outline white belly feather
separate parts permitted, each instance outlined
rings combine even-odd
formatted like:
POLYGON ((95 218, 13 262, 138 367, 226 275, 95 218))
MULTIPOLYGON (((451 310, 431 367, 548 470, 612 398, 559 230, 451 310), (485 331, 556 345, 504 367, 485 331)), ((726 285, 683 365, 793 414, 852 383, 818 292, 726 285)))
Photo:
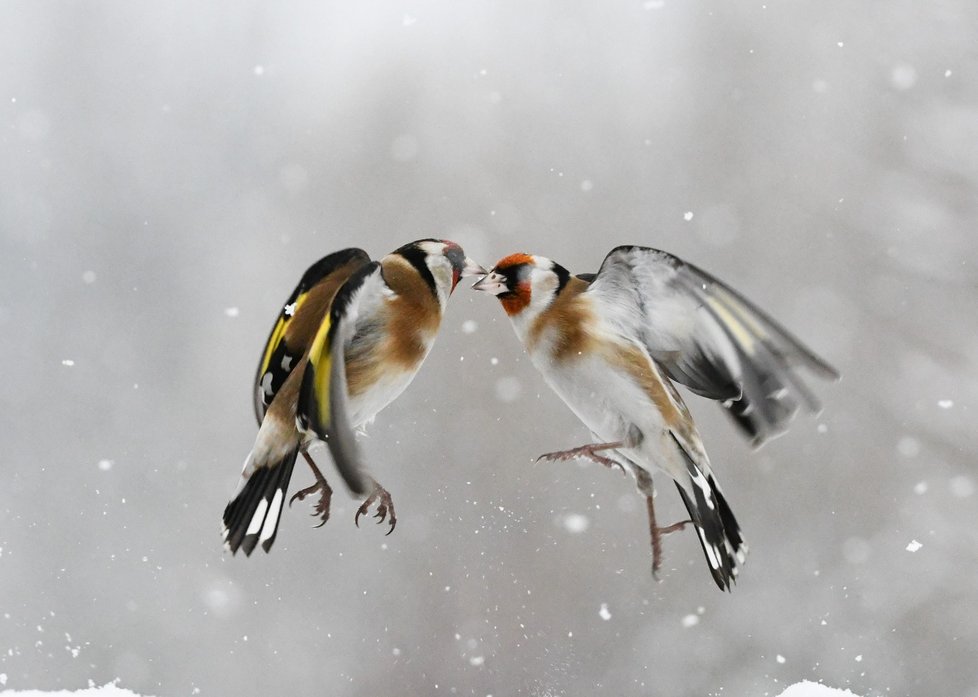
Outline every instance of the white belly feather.
POLYGON ((544 341, 530 357, 549 385, 593 434, 603 443, 635 441, 637 435, 640 441, 635 447, 618 448, 625 456, 646 467, 658 467, 674 478, 685 478, 686 466, 675 446, 668 427, 661 413, 650 397, 623 368, 614 366, 598 355, 572 357, 558 363, 549 360, 550 353, 544 341))

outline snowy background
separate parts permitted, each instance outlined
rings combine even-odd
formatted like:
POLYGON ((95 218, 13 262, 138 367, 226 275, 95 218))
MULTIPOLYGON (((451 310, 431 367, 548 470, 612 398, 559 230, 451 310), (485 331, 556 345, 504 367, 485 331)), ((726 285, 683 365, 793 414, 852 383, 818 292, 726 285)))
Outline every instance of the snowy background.
MULTIPOLYGON (((4 404, 0 414, 4 484, 0 491, 0 669, 8 689, 74 689, 113 680, 141 694, 516 695, 775 695, 801 679, 818 679, 861 695, 978 696, 978 527, 975 425, 978 407, 978 197, 978 11, 973 0, 850 2, 565 1, 156 3, 6 0, 0 7, 0 321, 4 404), (841 384, 815 384, 826 410, 754 453, 714 405, 690 399, 716 469, 752 549, 734 593, 717 592, 692 533, 667 538, 663 583, 652 582, 645 512, 631 482, 598 466, 530 463, 537 454, 586 442, 587 433, 529 365, 496 301, 459 289, 435 349, 410 390, 376 420, 365 448, 375 473, 394 495, 400 520, 396 533, 351 523, 357 503, 337 487, 332 521, 317 531, 302 504, 285 513, 274 553, 232 559, 221 554, 219 518, 255 435, 249 390, 261 345, 281 304, 306 266, 328 252, 355 244, 377 255, 425 235, 453 238, 484 265, 518 249, 552 256, 576 272, 594 270, 613 244, 640 243, 674 251, 720 276, 763 305, 844 373, 841 384)), ((681 513, 668 485, 659 498, 663 521, 681 513)), ((293 484, 311 482, 300 465, 293 484)))

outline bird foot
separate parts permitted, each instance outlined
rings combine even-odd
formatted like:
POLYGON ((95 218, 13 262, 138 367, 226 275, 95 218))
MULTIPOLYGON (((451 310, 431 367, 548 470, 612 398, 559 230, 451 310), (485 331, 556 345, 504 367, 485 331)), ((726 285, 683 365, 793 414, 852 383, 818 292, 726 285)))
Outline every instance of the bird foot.
POLYGON ((551 461, 566 461, 578 458, 585 458, 609 468, 619 467, 623 474, 626 474, 625 468, 620 462, 598 454, 598 451, 611 449, 622 447, 623 443, 617 443, 606 443, 590 444, 563 451, 552 452, 543 454, 536 459, 537 463, 542 460, 551 461))
POLYGON ((661 580, 658 573, 661 566, 662 549, 661 548, 661 537, 671 533, 683 530, 688 525, 694 524, 692 520, 686 520, 663 527, 655 527, 650 530, 652 541, 653 556, 652 565, 652 572, 653 578, 657 581, 661 580))
POLYGON ((290 498, 289 504, 290 508, 296 500, 301 502, 308 496, 317 492, 321 492, 319 499, 311 515, 320 518, 321 522, 314 527, 322 527, 328 520, 330 515, 331 501, 333 490, 324 479, 306 488, 299 490, 290 498))
POLYGON ((359 528, 359 518, 367 513, 370 507, 374 502, 379 500, 376 511, 373 516, 377 520, 377 524, 383 523, 386 519, 389 525, 389 530, 385 535, 391 534, 395 528, 397 520, 392 498, 389 492, 381 486, 375 482, 375 486, 374 490, 358 509, 355 516, 355 525, 359 528))
POLYGON ((688 519, 663 527, 657 525, 655 513, 653 495, 647 495, 646 499, 652 550, 652 573, 653 577, 656 581, 660 581, 658 573, 661 566, 662 550, 661 540, 664 535, 683 530, 688 525, 694 524, 693 521, 688 519))
POLYGON ((683 530, 688 525, 692 525, 693 521, 688 519, 667 526, 658 528, 658 533, 660 536, 683 530))

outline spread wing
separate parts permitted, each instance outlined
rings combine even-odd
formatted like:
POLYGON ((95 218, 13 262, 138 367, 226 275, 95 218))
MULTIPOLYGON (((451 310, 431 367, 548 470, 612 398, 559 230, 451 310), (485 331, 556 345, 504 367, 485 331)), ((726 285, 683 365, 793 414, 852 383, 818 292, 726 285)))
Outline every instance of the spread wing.
POLYGON ((334 294, 353 272, 370 262, 369 256, 362 249, 348 248, 324 257, 307 269, 285 304, 266 342, 258 368, 254 386, 254 407, 256 418, 260 424, 271 402, 290 374, 309 349, 321 322, 328 312, 334 294))
POLYGON ((368 485, 354 431, 349 415, 346 370, 346 353, 351 341, 358 331, 364 333, 375 317, 379 308, 392 293, 384 281, 381 264, 375 261, 360 268, 347 280, 335 295, 328 315, 321 323, 311 346, 299 396, 297 414, 302 428, 313 431, 328 445, 338 470, 351 490, 356 494, 366 494, 368 485))
POLYGON ((823 378, 839 379, 838 372, 742 295, 704 271, 663 251, 637 246, 621 246, 609 252, 587 290, 601 305, 604 314, 617 328, 641 341, 670 377, 700 395, 720 401, 756 445, 784 431, 789 421, 802 405, 813 413, 821 407, 796 370, 803 366, 823 378))

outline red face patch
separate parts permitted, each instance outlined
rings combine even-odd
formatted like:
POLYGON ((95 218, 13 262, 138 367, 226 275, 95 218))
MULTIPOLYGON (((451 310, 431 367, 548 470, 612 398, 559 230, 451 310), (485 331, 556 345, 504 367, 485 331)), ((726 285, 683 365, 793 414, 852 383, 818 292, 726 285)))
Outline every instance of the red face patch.
POLYGON ((528 254, 522 253, 514 253, 499 260, 495 266, 495 270, 502 271, 509 268, 521 265, 534 265, 534 258, 528 254))
POLYGON ((499 299, 506 313, 511 316, 516 315, 523 311, 530 302, 531 294, 531 289, 529 281, 520 281, 511 292, 500 296, 499 299))

